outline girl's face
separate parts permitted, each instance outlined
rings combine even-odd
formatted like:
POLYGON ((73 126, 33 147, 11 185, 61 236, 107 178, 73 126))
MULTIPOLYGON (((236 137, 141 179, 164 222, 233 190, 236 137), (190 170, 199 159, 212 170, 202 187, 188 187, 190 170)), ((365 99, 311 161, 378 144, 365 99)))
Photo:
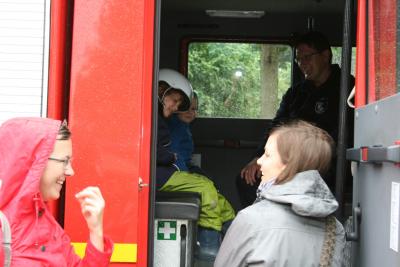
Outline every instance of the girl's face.
POLYGON ((198 108, 197 101, 197 99, 195 98, 193 98, 190 106, 188 110, 184 112, 178 114, 179 119, 184 122, 188 124, 192 122, 196 117, 198 108))
POLYGON ((164 117, 168 118, 169 117, 178 110, 179 107, 182 101, 182 97, 180 93, 174 90, 172 90, 164 97, 163 102, 163 113, 164 117))
POLYGON ((287 165, 283 164, 277 147, 277 134, 272 134, 268 139, 265 148, 264 154, 257 160, 257 164, 260 165, 260 169, 262 173, 262 178, 261 176, 262 181, 268 181, 277 178, 279 174, 283 171, 286 166, 287 165))
POLYGON ((67 176, 71 176, 75 174, 71 164, 72 150, 72 144, 71 139, 67 140, 56 140, 53 152, 50 156, 42 176, 40 180, 40 190, 42 197, 44 201, 55 200, 60 197, 60 192, 65 181, 67 176))

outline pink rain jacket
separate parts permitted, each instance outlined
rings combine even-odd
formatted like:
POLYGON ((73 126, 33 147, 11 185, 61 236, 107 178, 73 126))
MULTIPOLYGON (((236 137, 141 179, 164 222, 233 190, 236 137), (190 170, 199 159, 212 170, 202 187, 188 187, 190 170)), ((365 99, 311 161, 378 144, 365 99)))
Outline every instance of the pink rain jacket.
POLYGON ((4 122, 0 127, 0 178, 3 182, 0 194, 0 208, 9 220, 12 234, 12 266, 27 266, 31 267, 42 266, 55 266, 59 267, 70 266, 89 266, 97 267, 108 266, 112 251, 112 243, 110 239, 104 238, 104 252, 99 251, 88 241, 85 257, 81 260, 74 252, 70 239, 49 211, 39 192, 39 182, 49 157, 53 150, 56 138, 60 125, 60 121, 40 118, 18 118, 4 122))

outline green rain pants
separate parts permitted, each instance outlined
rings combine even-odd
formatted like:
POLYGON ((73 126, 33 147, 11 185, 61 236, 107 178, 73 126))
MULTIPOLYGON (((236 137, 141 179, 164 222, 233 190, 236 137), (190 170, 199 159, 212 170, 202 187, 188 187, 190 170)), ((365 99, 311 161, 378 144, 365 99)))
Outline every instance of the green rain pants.
POLYGON ((182 171, 176 171, 160 189, 160 191, 174 192, 178 191, 185 192, 196 192, 201 194, 201 210, 198 224, 205 228, 209 228, 221 231, 222 224, 227 221, 234 219, 235 215, 233 208, 227 200, 217 190, 211 180, 204 176, 199 174, 182 171))

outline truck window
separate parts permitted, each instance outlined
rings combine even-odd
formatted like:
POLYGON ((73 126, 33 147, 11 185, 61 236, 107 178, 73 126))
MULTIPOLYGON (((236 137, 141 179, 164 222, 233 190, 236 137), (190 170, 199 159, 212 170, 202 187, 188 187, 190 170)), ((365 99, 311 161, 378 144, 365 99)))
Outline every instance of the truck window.
MULTIPOLYGON (((338 64, 340 67, 341 65, 341 59, 342 47, 332 47, 332 63, 334 64, 338 64)), ((351 73, 355 78, 355 72, 356 54, 356 49, 354 46, 352 49, 351 69, 351 73)))
POLYGON ((290 45, 278 44, 211 42, 194 42, 189 44, 188 59, 188 77, 199 96, 199 117, 218 118, 234 118, 269 119, 274 117, 282 96, 291 85, 292 51, 290 45))

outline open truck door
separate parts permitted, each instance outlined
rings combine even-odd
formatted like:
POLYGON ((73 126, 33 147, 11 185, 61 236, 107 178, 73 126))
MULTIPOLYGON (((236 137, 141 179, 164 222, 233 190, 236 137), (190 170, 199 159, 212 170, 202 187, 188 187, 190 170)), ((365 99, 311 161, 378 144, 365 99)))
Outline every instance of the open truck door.
POLYGON ((65 229, 71 238, 76 252, 83 255, 88 235, 85 223, 74 195, 83 188, 90 185, 96 185, 100 187, 106 202, 104 233, 110 235, 114 242, 114 250, 111 260, 111 266, 148 266, 148 234, 151 229, 149 195, 151 147, 154 43, 154 1, 145 0, 127 1, 96 1, 78 0, 74 2, 71 63, 71 79, 69 103, 69 120, 74 142, 74 154, 79 156, 74 157, 74 164, 77 171, 74 177, 68 180, 65 201, 65 229))

